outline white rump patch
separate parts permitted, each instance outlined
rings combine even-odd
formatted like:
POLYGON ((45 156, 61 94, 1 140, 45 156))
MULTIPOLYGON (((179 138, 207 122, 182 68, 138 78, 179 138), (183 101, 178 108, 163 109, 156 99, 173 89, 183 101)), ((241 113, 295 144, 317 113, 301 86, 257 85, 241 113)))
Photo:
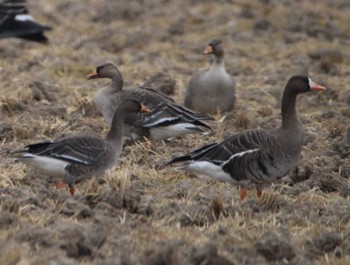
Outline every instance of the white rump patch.
POLYGON ((190 123, 179 123, 173 125, 167 126, 163 126, 152 128, 150 130, 151 138, 154 140, 158 140, 165 139, 171 137, 175 137, 190 133, 192 133, 195 131, 199 131, 200 133, 198 126, 195 125, 190 123))
POLYGON ((23 21, 21 22, 28 21, 34 21, 33 17, 29 15, 25 14, 20 14, 22 15, 16 15, 15 18, 16 21, 23 21))
POLYGON ((43 156, 39 156, 31 154, 25 154, 15 159, 30 166, 36 169, 42 173, 46 175, 55 177, 59 177, 63 178, 66 172, 65 170, 66 166, 70 164, 68 162, 49 157, 43 156))
POLYGON ((236 181, 227 173, 222 170, 221 166, 217 165, 214 164, 208 161, 194 161, 187 165, 186 168, 187 170, 195 172, 204 175, 206 175, 216 180, 229 182, 236 185, 236 181))

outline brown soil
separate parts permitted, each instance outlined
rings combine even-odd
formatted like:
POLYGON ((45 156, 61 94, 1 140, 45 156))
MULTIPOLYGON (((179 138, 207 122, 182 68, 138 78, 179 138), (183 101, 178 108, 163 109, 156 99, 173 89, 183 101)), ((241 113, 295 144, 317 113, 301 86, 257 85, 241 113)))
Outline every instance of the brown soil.
POLYGON ((29 10, 35 18, 54 27, 53 31, 47 33, 51 43, 44 45, 12 39, 0 41, 0 141, 0 264, 44 264, 59 265, 82 264, 207 264, 350 264, 350 196, 349 176, 350 132, 349 128, 350 80, 350 5, 348 0, 294 1, 220 1, 177 1, 173 0, 129 1, 96 1, 42 0, 29 3, 29 10), (67 190, 57 190, 52 180, 21 164, 10 161, 9 153, 27 144, 79 133, 104 135, 109 128, 91 103, 92 96, 108 81, 86 81, 84 77, 99 64, 112 61, 120 67, 128 87, 147 82, 181 102, 190 76, 199 69, 208 65, 208 59, 200 52, 212 38, 221 38, 225 44, 227 69, 236 79, 237 105, 232 113, 216 116, 215 133, 210 136, 188 136, 151 145, 147 142, 125 147, 120 163, 103 179, 94 179, 77 185, 78 193, 72 198, 67 190), (249 128, 274 128, 280 124, 280 98, 285 84, 291 75, 307 73, 315 82, 328 86, 325 93, 301 95, 298 99, 298 109, 307 134, 303 157, 298 168, 278 183, 267 188, 262 200, 258 200, 253 191, 245 202, 240 202, 237 188, 228 184, 199 179, 161 165, 174 156, 249 128))

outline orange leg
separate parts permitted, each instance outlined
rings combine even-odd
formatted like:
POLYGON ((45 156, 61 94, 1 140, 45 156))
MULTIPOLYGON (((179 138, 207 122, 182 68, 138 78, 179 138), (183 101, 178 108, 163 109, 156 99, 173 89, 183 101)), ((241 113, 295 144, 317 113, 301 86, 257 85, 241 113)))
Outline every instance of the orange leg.
POLYGON ((256 188, 256 193, 258 198, 261 199, 263 194, 263 190, 264 186, 261 184, 255 184, 256 188))
POLYGON ((247 194, 247 190, 244 188, 240 187, 240 201, 243 201, 245 198, 247 194))
POLYGON ((61 189, 65 188, 66 184, 62 181, 60 181, 56 183, 56 187, 57 189, 61 189))
POLYGON ((75 195, 75 191, 76 191, 74 187, 75 186, 69 186, 69 190, 72 197, 73 196, 75 195))
POLYGON ((257 189, 257 196, 260 200, 261 199, 263 194, 262 190, 257 189))

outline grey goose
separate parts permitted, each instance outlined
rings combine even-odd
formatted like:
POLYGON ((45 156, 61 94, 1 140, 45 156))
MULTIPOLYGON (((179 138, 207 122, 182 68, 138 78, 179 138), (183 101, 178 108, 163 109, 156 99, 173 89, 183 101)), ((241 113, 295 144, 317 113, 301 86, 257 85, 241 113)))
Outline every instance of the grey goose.
POLYGON ((325 87, 316 84, 308 76, 294 76, 289 79, 283 94, 281 110, 282 116, 282 124, 280 128, 270 130, 258 129, 241 132, 230 137, 219 143, 213 143, 202 147, 186 155, 174 158, 168 164, 181 162, 185 163, 177 168, 190 171, 209 176, 214 179, 228 182, 232 184, 240 186, 240 199, 243 200, 247 192, 246 188, 255 183, 257 191, 257 196, 261 197, 264 185, 284 177, 291 169, 295 168, 300 157, 304 138, 304 132, 303 127, 298 117, 296 109, 296 99, 298 94, 311 91, 325 90, 325 87))
POLYGON ((202 70, 194 74, 190 81, 185 94, 184 105, 189 108, 204 113, 213 114, 219 112, 227 112, 233 109, 235 102, 235 82, 232 76, 227 73, 224 63, 224 50, 222 41, 213 39, 202 53, 208 55, 212 54, 214 58, 212 63, 209 69, 202 70))
POLYGON ((113 118, 110 130, 105 139, 93 136, 77 136, 62 138, 57 140, 27 145, 24 150, 15 151, 15 159, 35 168, 40 172, 46 175, 58 178, 68 185, 72 196, 75 192, 74 184, 93 177, 102 177, 106 170, 114 166, 122 151, 123 143, 122 134, 124 121, 128 114, 143 111, 148 112, 149 110, 143 105, 136 101, 130 100, 124 100, 117 109, 113 118))
POLYGON ((130 137, 134 140, 140 140, 145 137, 153 141, 195 133, 205 134, 211 131, 211 128, 202 121, 213 120, 213 118, 191 110, 174 102, 174 100, 163 94, 148 87, 140 87, 123 90, 123 78, 117 66, 111 63, 106 63, 98 67, 86 77, 88 80, 98 78, 106 78, 111 79, 111 83, 105 87, 101 88, 93 99, 94 103, 107 122, 110 123, 115 110, 120 104, 124 98, 130 98, 139 101, 150 109, 150 113, 134 113, 127 116, 125 130, 125 135, 130 137))
POLYGON ((0 39, 3 38, 15 37, 27 40, 45 43, 49 40, 47 38, 44 34, 44 31, 51 30, 51 27, 40 24, 34 21, 33 17, 28 14, 28 10, 25 6, 27 0, 5 0, 0 2, 0 39))

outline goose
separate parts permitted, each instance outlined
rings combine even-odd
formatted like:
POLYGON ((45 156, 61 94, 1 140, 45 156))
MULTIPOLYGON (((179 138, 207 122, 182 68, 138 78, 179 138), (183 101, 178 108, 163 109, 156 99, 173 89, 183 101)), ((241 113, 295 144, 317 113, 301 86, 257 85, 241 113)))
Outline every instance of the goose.
POLYGON ((149 110, 142 104, 133 100, 127 99, 120 104, 115 113, 110 130, 105 139, 93 136, 76 136, 63 138, 53 141, 43 142, 27 145, 24 150, 15 151, 15 160, 22 162, 36 169, 43 174, 61 179, 57 186, 61 187, 68 184, 71 195, 75 194, 74 184, 90 178, 93 176, 100 177, 104 175, 105 171, 113 166, 117 161, 122 151, 123 143, 122 134, 124 121, 128 114, 136 112, 148 112, 149 110))
POLYGON ((34 21, 33 17, 28 14, 28 10, 25 6, 26 0, 6 0, 0 3, 0 39, 3 38, 15 37, 20 38, 27 40, 45 43, 49 40, 47 38, 44 34, 44 31, 51 30, 51 27, 40 24, 34 21))
POLYGON ((212 54, 214 58, 212 63, 209 69, 202 70, 193 75, 190 81, 185 94, 184 103, 185 106, 192 109, 203 113, 214 114, 218 112, 229 112, 234 108, 235 100, 235 82, 232 76, 227 73, 224 64, 224 50, 222 41, 218 40, 212 40, 203 52, 203 54, 208 55, 212 54))
POLYGON ((173 158, 168 164, 183 162, 182 166, 177 167, 176 170, 186 170, 209 176, 215 180, 226 181, 234 185, 240 186, 240 196, 241 202, 246 196, 247 192, 246 188, 252 184, 256 186, 257 194, 259 198, 262 196, 263 187, 269 183, 282 178, 292 169, 296 167, 301 155, 301 152, 304 139, 304 132, 303 127, 298 117, 296 109, 296 99, 298 94, 313 91, 325 90, 326 88, 315 83, 308 76, 293 76, 289 80, 284 90, 281 109, 282 117, 282 124, 280 128, 269 130, 259 129, 243 131, 230 137, 219 143, 214 143, 206 145, 188 154, 178 157, 173 158))
POLYGON ((99 66, 86 77, 89 80, 97 78, 107 78, 113 80, 110 84, 100 89, 94 98, 93 101, 99 111, 110 125, 112 116, 115 110, 120 104, 123 98, 130 98, 139 101, 150 109, 150 113, 134 113, 127 116, 126 121, 125 135, 131 137, 132 140, 141 140, 144 138, 148 138, 153 142, 172 137, 175 137, 187 134, 207 134, 211 132, 210 126, 201 121, 213 120, 213 118, 203 114, 198 113, 176 103, 169 97, 148 87, 140 87, 123 90, 123 78, 117 66, 111 63, 107 63, 99 66))

